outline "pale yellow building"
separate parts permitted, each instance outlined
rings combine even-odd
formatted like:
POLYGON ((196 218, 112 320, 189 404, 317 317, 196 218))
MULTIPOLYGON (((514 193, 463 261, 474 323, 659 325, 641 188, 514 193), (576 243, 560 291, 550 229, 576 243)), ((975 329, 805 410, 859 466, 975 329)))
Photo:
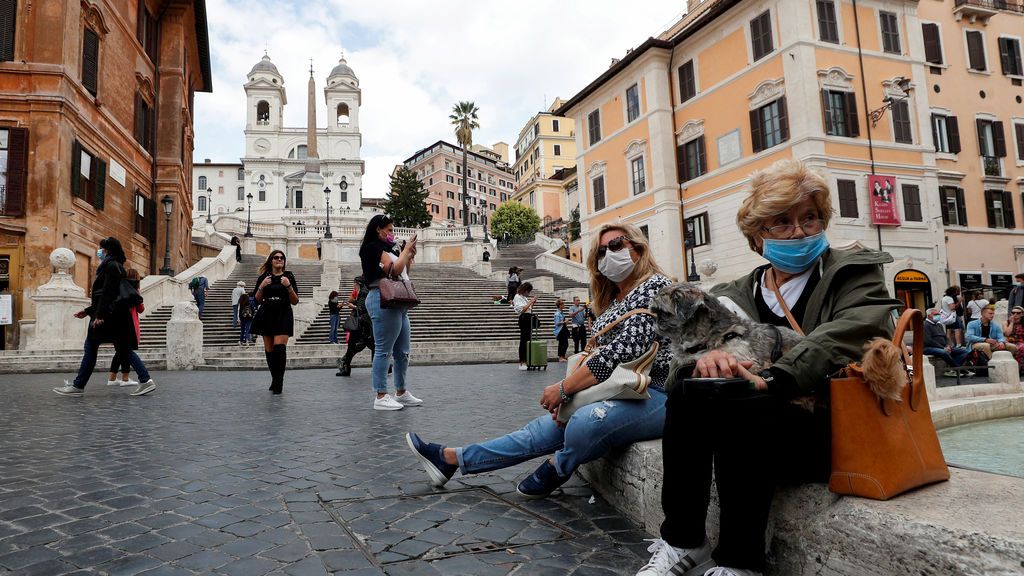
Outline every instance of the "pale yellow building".
POLYGON ((515 161, 511 169, 516 179, 516 189, 510 200, 517 201, 534 209, 542 220, 542 232, 552 237, 562 237, 569 213, 576 205, 567 205, 563 182, 553 177, 561 170, 576 165, 575 122, 569 118, 555 116, 554 111, 562 105, 563 100, 556 98, 548 110, 536 114, 522 128, 515 146, 515 161))
MULTIPOLYGON (((733 279, 765 262, 736 230, 735 217, 751 173, 783 158, 799 158, 824 173, 829 181, 835 213, 827 235, 834 246, 856 242, 891 253, 896 261, 884 269, 890 290, 918 308, 938 298, 948 281, 946 229, 943 224, 956 204, 946 182, 961 175, 975 187, 966 212, 971 220, 987 200, 990 214, 1015 195, 983 194, 983 186, 1007 192, 1020 178, 1020 165, 1011 156, 1011 128, 1024 111, 1007 90, 1018 78, 1013 73, 997 76, 1000 49, 1010 44, 1010 27, 1024 31, 1023 16, 1013 10, 992 10, 1008 23, 983 38, 991 73, 964 72, 961 36, 983 24, 958 17, 963 5, 982 0, 949 0, 927 4, 900 0, 855 3, 847 0, 711 0, 691 3, 688 14, 663 34, 634 48, 555 112, 577 122, 577 164, 583 235, 585 239, 603 222, 628 221, 648 232, 656 258, 676 278, 714 269, 713 282, 733 279), (932 127, 937 110, 930 102, 967 89, 977 94, 979 82, 993 83, 997 100, 978 95, 961 111, 964 154, 937 153, 932 127), (899 219, 892 225, 876 226, 873 212, 879 197, 868 185, 870 175, 895 177, 891 198, 899 219), (938 72, 926 59, 924 11, 941 21, 947 59, 938 72), (1004 146, 981 147, 971 133, 977 120, 995 121, 1001 117, 1007 125, 1004 146), (999 152, 1001 175, 982 177, 986 152, 999 152), (692 256, 684 251, 684 238, 692 241, 692 256)), ((986 235, 1009 220, 991 217, 986 235)), ((1000 257, 1000 270, 1014 260, 1009 251, 1000 257)), ((965 235, 984 233, 963 225, 965 235)), ((958 104, 944 104, 950 115, 958 104)))

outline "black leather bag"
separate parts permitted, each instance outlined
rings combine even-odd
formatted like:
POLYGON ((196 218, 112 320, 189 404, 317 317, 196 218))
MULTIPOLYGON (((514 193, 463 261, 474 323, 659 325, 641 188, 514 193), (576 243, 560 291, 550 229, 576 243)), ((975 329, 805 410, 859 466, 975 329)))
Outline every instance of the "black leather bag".
POLYGON ((143 303, 143 298, 139 293, 132 282, 127 278, 122 278, 120 282, 118 295, 115 299, 114 304, 115 308, 124 309, 129 310, 143 303))
POLYGON ((359 314, 358 310, 353 310, 346 318, 344 322, 343 327, 344 331, 349 332, 358 332, 360 329, 360 323, 359 314))

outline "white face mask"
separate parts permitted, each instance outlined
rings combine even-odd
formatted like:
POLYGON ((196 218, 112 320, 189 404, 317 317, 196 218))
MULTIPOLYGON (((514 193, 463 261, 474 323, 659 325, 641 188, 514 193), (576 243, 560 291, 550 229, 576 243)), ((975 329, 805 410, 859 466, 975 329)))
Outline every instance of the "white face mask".
POLYGON ((599 261, 598 266, 599 272, 613 282, 619 283, 629 277, 635 267, 635 263, 631 257, 629 248, 624 248, 618 251, 608 251, 604 257, 599 261))

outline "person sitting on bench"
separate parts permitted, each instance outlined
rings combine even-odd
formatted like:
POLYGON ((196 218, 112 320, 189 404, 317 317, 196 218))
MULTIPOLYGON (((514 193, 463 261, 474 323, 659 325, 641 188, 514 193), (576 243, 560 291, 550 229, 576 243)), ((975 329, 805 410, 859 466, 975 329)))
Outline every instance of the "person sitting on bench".
POLYGON ((979 319, 973 320, 967 325, 966 340, 968 346, 984 355, 987 359, 991 359, 993 352, 1004 350, 1012 353, 1016 352, 1017 346, 1007 341, 1003 333, 1002 326, 997 322, 993 322, 995 311, 995 305, 990 304, 983 308, 979 319))
MULTIPOLYGON (((948 369, 943 375, 949 377, 957 377, 957 372, 954 368, 961 366, 970 353, 970 349, 963 347, 954 347, 948 343, 945 325, 940 322, 941 312, 937 307, 926 310, 926 319, 924 325, 924 354, 941 359, 946 365, 948 369)), ((973 371, 965 371, 965 376, 975 376, 973 371)))

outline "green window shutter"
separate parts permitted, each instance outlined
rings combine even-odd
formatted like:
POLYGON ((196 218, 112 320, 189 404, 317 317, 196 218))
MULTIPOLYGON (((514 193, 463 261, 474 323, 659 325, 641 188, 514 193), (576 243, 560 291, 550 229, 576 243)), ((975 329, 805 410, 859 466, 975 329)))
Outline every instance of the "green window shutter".
POLYGON ((994 147, 994 155, 997 157, 1007 157, 1004 129, 1002 121, 994 121, 992 124, 994 147))
POLYGON ((27 193, 28 151, 28 130, 24 128, 9 128, 7 168, 6 199, 4 204, 0 205, 0 214, 11 216, 19 216, 24 214, 27 193))
POLYGON ((82 85, 95 97, 98 92, 98 66, 99 38, 95 31, 88 28, 84 28, 82 67, 82 85))
POLYGON ((72 196, 82 198, 83 197, 81 189, 81 177, 80 173, 81 163, 81 155, 82 151, 80 143, 75 139, 72 146, 71 188, 72 196))
POLYGON ((760 109, 750 110, 749 115, 751 130, 751 135, 752 149, 754 153, 758 153, 763 150, 763 129, 761 123, 761 116, 760 109))
POLYGON ((833 126, 831 104, 829 98, 829 92, 826 90, 821 90, 821 96, 824 125, 824 130, 827 135, 834 135, 835 127, 833 126))
POLYGON ((1007 191, 1002 191, 1002 202, 1004 217, 1004 223, 1005 227, 1011 229, 1015 228, 1015 216, 1014 212, 1012 194, 1007 191))
POLYGON ((105 200, 106 168, 106 163, 94 157, 93 159, 94 173, 94 199, 93 206, 99 210, 104 210, 105 200))
POLYGON ((845 93, 845 110, 847 123, 848 137, 859 137, 859 127, 858 114, 856 102, 856 96, 854 92, 845 93))
POLYGON ((787 97, 783 96, 778 99, 778 107, 780 131, 780 141, 785 142, 790 138, 788 123, 788 116, 786 98, 787 97))
POLYGON ((950 152, 955 154, 961 152, 961 143, 957 117, 955 116, 948 116, 946 119, 946 126, 947 128, 950 152))
POLYGON ((16 0, 0 0, 0 61, 13 61, 16 35, 17 8, 17 4, 16 0))

